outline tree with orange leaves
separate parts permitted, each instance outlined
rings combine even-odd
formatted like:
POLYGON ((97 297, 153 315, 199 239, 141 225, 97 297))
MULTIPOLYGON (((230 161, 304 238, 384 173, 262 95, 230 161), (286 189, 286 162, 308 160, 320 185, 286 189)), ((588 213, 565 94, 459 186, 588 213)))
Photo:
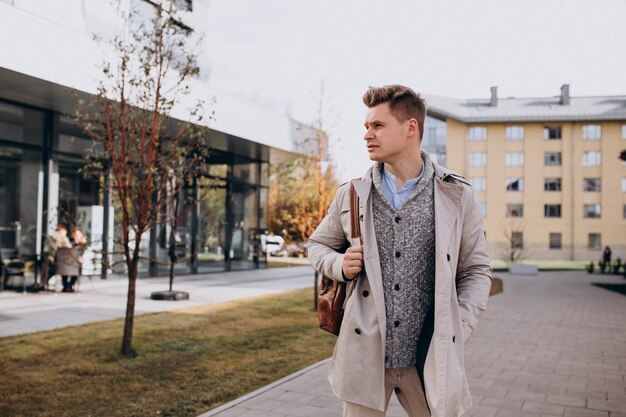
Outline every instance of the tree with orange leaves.
POLYGON ((149 22, 144 21, 145 16, 133 9, 119 8, 124 32, 110 42, 115 56, 103 65, 103 77, 95 99, 87 103, 79 101, 75 118, 92 140, 93 145, 86 155, 85 175, 97 178, 110 178, 119 209, 120 237, 111 253, 123 255, 128 275, 128 293, 121 352, 124 356, 135 356, 132 341, 137 276, 142 236, 156 225, 175 222, 172 204, 180 193, 202 169, 208 153, 199 124, 203 119, 202 103, 198 103, 190 112, 191 123, 174 121, 169 116, 172 110, 189 91, 188 81, 199 74, 196 56, 189 45, 191 29, 182 24, 180 17, 182 11, 174 0, 152 3, 155 14, 149 22))

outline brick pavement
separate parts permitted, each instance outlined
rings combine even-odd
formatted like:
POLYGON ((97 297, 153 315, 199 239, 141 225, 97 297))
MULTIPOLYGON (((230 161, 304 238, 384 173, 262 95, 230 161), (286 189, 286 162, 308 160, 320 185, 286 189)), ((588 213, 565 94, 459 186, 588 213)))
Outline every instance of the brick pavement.
MULTIPOLYGON (((588 274, 584 272, 543 272, 536 277, 495 274, 503 278, 505 292, 492 298, 475 334, 466 348, 466 364, 474 405, 465 416, 492 417, 626 417, 626 296, 593 286, 590 282, 626 283, 623 278, 588 274)), ((328 362, 324 361, 205 414, 200 417, 306 417, 337 417, 341 415, 341 405, 332 393, 325 378, 328 362)), ((393 417, 406 415, 394 398, 387 415, 393 417)))

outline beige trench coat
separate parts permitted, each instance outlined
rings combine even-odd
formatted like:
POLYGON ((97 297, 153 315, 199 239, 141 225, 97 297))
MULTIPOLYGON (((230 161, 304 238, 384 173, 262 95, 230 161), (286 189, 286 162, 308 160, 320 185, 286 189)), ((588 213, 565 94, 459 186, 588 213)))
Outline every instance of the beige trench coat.
MULTIPOLYGON (((472 405, 464 369, 464 345, 473 331, 480 315, 485 310, 491 284, 491 271, 482 224, 482 217, 472 189, 463 179, 433 163, 435 169, 434 190, 436 247, 434 325, 421 337, 418 347, 418 370, 422 371, 427 401, 433 417, 458 417, 472 405)), ((371 198, 372 186, 370 169, 364 177, 354 182, 360 201, 360 215, 364 245, 364 271, 357 280, 353 291, 347 302, 341 331, 337 340, 328 377, 335 394, 339 399, 383 411, 385 405, 384 384, 384 367, 386 318, 381 269, 374 228, 371 198)), ((349 183, 339 189, 327 215, 308 241, 308 257, 316 270, 332 279, 342 281, 342 267, 343 255, 337 251, 350 237, 350 222, 349 183)))

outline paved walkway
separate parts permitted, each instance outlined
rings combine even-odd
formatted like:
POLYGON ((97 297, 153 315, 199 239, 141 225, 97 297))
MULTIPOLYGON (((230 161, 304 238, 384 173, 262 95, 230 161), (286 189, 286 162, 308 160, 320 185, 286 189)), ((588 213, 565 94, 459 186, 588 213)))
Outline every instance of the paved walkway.
MULTIPOLYGON (((106 280, 83 278, 78 293, 45 292, 24 294, 12 291, 0 292, 0 337, 87 323, 124 317, 126 305, 127 278, 118 276, 113 276, 106 280)), ((313 270, 310 266, 285 268, 276 268, 248 271, 240 271, 175 277, 174 290, 190 292, 190 299, 185 301, 157 301, 150 299, 150 294, 155 291, 163 291, 169 288, 169 278, 144 278, 137 281, 136 315, 154 312, 211 304, 254 296, 269 294, 291 289, 312 287, 313 279, 313 270)))
MULTIPOLYGON (((504 292, 492 298, 475 334, 466 348, 466 364, 474 406, 465 416, 488 417, 626 417, 626 296, 595 286, 591 282, 626 283, 623 278, 588 274, 584 272, 549 272, 533 277, 498 274, 504 280, 504 292)), ((206 417, 340 417, 341 405, 331 392, 325 377, 329 361, 323 361, 201 416, 206 417)), ((405 415, 394 398, 387 414, 391 417, 405 415)))

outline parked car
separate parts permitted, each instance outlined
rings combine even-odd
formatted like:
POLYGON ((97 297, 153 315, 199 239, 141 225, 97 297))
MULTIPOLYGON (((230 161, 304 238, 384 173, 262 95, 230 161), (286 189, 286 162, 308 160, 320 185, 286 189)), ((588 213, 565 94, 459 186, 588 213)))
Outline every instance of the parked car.
POLYGON ((275 235, 268 235, 265 239, 265 248, 267 256, 287 256, 287 251, 284 247, 285 241, 281 236, 275 235))

